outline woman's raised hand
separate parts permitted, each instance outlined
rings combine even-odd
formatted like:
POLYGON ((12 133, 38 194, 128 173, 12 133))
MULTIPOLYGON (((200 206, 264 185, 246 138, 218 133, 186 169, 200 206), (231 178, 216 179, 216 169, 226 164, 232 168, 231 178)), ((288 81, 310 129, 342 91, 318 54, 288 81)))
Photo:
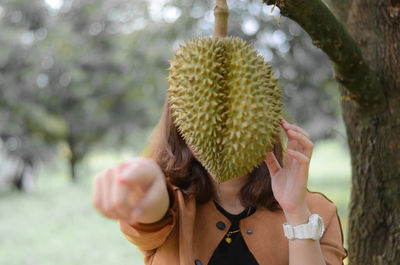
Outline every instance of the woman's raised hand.
POLYGON ((169 206, 169 198, 164 175, 157 163, 151 159, 142 157, 137 157, 128 162, 118 164, 114 167, 108 169, 97 176, 94 183, 93 196, 93 203, 95 208, 104 216, 116 220, 121 220, 130 224, 139 223, 152 223, 161 219, 165 214, 169 206))
POLYGON ((301 128, 295 125, 282 120, 281 124, 288 138, 286 153, 283 167, 280 166, 273 152, 268 152, 265 160, 269 169, 271 176, 271 183, 273 192, 276 199, 282 208, 289 223, 294 225, 307 222, 310 212, 306 200, 308 173, 311 156, 312 156, 313 144, 310 140, 308 134, 301 128))

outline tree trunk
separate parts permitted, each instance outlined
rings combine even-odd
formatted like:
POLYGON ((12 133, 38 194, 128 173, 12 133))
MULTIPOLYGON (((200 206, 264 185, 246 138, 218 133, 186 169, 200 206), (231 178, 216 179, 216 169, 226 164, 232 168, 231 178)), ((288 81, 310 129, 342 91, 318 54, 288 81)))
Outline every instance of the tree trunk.
POLYGON ((76 159, 75 161, 74 156, 72 153, 72 156, 69 160, 70 173, 70 177, 71 177, 73 183, 76 183, 77 182, 76 167, 76 159))
POLYGON ((70 155, 68 158, 70 175, 72 182, 75 183, 77 182, 76 167, 78 161, 76 151, 75 142, 73 137, 70 133, 67 138, 68 145, 70 150, 70 155))
POLYGON ((359 44, 365 59, 378 75, 385 96, 381 102, 372 108, 367 109, 361 108, 351 100, 348 100, 348 90, 341 87, 343 114, 346 125, 352 161, 352 191, 349 224, 349 264, 378 265, 400 264, 400 65, 398 59, 400 55, 400 2, 393 0, 355 0, 350 2, 350 6, 347 27, 351 35, 359 44))

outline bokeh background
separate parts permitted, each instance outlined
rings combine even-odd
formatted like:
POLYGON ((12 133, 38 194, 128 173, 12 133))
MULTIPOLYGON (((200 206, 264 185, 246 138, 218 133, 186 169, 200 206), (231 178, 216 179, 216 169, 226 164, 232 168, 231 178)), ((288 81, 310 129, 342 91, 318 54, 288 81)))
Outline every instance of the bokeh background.
MULTIPOLYGON (((92 190, 94 177, 109 166, 138 155, 145 149, 152 130, 159 120, 168 85, 165 79, 168 75, 169 60, 179 45, 194 37, 213 35, 213 1, 195 0, 108 0, 1 0, 0 5, 0 264, 14 265, 143 264, 141 254, 120 232, 118 223, 101 217, 92 206, 92 190)), ((315 145, 309 176, 309 190, 321 192, 336 203, 346 239, 351 170, 345 130, 341 117, 339 92, 326 56, 314 46, 306 33, 294 22, 279 15, 279 9, 263 4, 261 0, 230 1, 229 35, 238 36, 253 44, 271 65, 284 91, 283 100, 287 118, 309 132, 315 145)))

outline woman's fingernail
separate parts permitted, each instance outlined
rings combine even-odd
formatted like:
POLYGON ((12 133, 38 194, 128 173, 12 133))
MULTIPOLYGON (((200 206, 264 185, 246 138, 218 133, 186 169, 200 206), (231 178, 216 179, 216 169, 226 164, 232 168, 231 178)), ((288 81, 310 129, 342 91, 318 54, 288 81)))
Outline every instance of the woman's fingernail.
POLYGON ((126 179, 122 178, 118 178, 117 181, 118 183, 124 185, 128 183, 126 179))

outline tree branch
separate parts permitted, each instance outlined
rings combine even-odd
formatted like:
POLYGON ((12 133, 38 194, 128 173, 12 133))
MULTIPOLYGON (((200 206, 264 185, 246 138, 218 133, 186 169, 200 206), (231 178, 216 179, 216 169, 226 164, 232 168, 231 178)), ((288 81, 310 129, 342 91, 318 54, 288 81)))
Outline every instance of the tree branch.
POLYGON ((347 19, 348 12, 347 11, 346 5, 347 5, 349 1, 343 0, 322 0, 326 5, 332 12, 341 23, 345 23, 347 19))
POLYGON ((227 36, 228 26, 228 21, 229 11, 228 6, 226 0, 216 0, 214 8, 215 23, 214 26, 214 36, 225 37, 227 36))
POLYGON ((310 36, 313 41, 313 44, 325 52, 333 63, 336 78, 350 93, 349 97, 357 102, 360 106, 369 107, 378 103, 383 99, 383 93, 380 82, 375 74, 363 58, 359 46, 324 3, 320 0, 263 0, 267 5, 275 4, 280 8, 281 14, 288 17, 298 23, 310 36))

